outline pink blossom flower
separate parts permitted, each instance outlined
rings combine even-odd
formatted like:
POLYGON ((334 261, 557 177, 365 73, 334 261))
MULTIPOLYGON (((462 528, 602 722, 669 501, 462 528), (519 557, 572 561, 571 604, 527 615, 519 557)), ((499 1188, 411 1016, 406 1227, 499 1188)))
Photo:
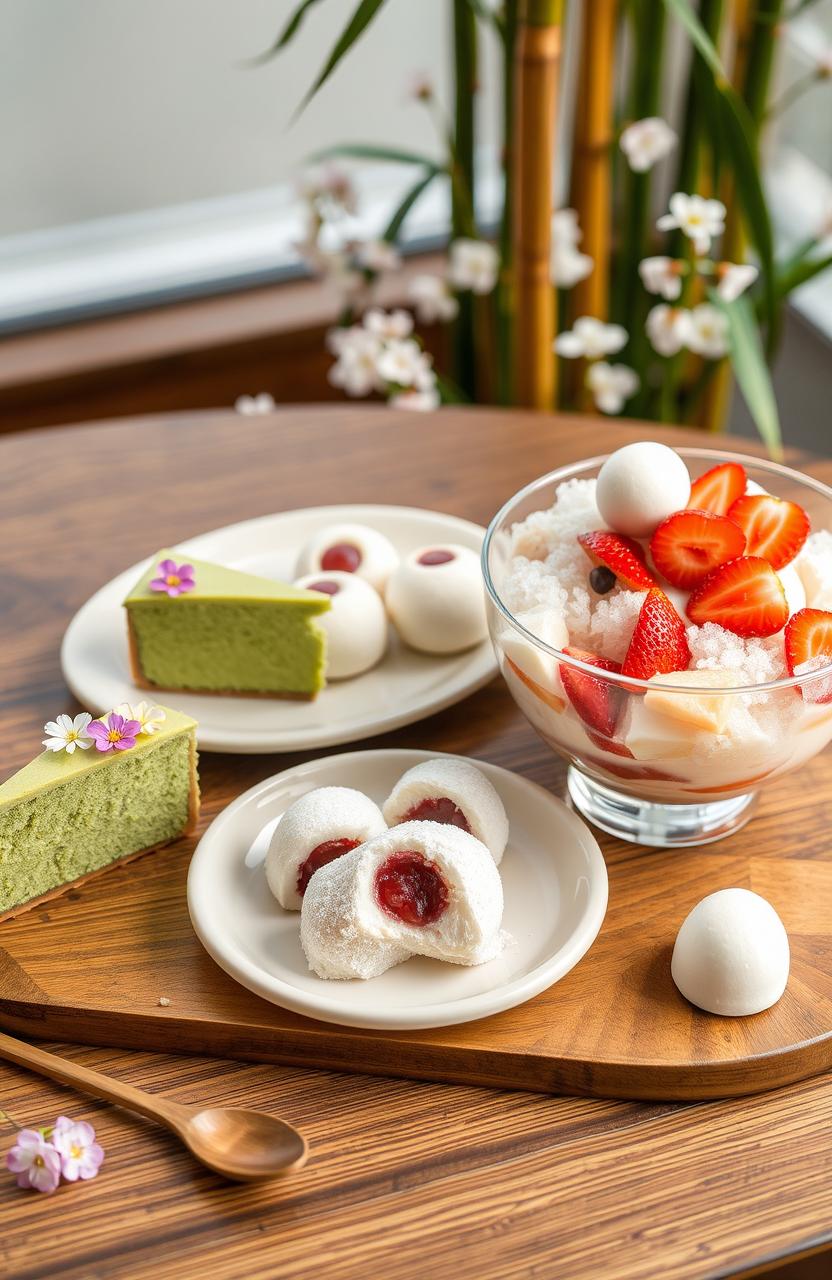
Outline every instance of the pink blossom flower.
POLYGON ((104 1151, 95 1140, 95 1129, 87 1122, 76 1122, 65 1116, 59 1116, 55 1123, 53 1134, 53 1145, 60 1157, 61 1171, 66 1181, 87 1180, 96 1176, 104 1158, 104 1151))
POLYGON ((178 566, 172 559, 164 559, 158 566, 158 576, 150 581, 149 586, 152 591, 164 592, 171 597, 176 597, 193 589, 195 585, 194 569, 191 564, 183 564, 178 566))
POLYGON ((131 719, 127 720, 116 712, 111 712, 107 718, 106 723, 95 721, 90 724, 87 730, 88 734, 94 738, 97 750, 101 752, 107 752, 113 749, 121 751, 132 749, 136 744, 136 736, 141 730, 141 724, 136 720, 131 719))
POLYGON ((29 1129, 24 1129, 18 1133, 15 1144, 7 1154, 6 1159, 7 1168, 17 1176, 17 1183, 20 1187, 33 1189, 46 1193, 52 1193, 59 1184, 61 1173, 61 1157, 53 1145, 46 1141, 42 1133, 29 1129))

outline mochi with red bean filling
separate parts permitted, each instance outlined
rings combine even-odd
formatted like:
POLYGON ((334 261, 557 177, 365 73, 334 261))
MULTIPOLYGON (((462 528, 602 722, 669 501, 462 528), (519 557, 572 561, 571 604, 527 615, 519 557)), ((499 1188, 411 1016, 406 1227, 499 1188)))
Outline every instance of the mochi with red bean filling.
POLYGON ((326 526, 311 537, 302 548, 294 576, 301 577, 314 573, 338 571, 354 574, 366 581, 383 596, 389 577, 399 563, 398 553, 388 538, 377 530, 361 524, 342 523, 326 526))
POLYGON ((386 823, 377 805, 360 791, 342 787, 321 787, 308 792, 296 801, 285 811, 272 836, 265 862, 266 877, 271 891, 285 909, 300 910, 303 897, 313 876, 323 867, 350 852, 367 840, 386 830, 386 823))
POLYGON ((499 873, 487 849, 473 836, 457 828, 428 822, 408 822, 379 836, 318 872, 310 883, 301 912, 301 943, 311 969, 324 979, 373 978, 413 954, 462 965, 476 965, 493 959, 502 949, 503 892, 499 873))
POLYGON ((500 864, 508 839, 509 825, 505 809, 497 791, 485 775, 470 762, 452 757, 437 757, 422 762, 407 771, 397 783, 381 809, 390 828, 409 821, 431 821, 454 826, 475 836, 490 852, 496 865, 500 864))
POLYGON ((299 578, 294 585, 327 595, 331 602, 330 610, 320 616, 319 624, 326 633, 326 678, 334 680, 354 677, 374 667, 385 654, 388 638, 388 620, 381 598, 371 585, 356 575, 341 571, 324 571, 299 578))
POLYGON ((404 642, 416 650, 436 654, 461 652, 481 642, 487 634, 484 588, 478 555, 468 548, 454 544, 442 544, 419 549, 406 556, 389 579, 385 598, 389 614, 404 642))

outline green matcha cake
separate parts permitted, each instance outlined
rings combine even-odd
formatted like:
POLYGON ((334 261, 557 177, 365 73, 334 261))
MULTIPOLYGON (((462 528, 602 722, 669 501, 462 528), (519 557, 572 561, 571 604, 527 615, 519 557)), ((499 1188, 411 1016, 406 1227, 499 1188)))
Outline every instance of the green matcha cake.
POLYGON ((127 614, 131 661, 135 681, 143 688, 208 693, 305 698, 314 698, 325 683, 326 635, 316 618, 331 607, 328 595, 290 586, 273 580, 199 560, 179 564, 182 554, 161 550, 124 601, 127 614))
POLYGON ((85 712, 73 720, 64 715, 46 725, 45 751, 0 785, 0 920, 18 913, 119 862, 167 843, 195 828, 199 807, 195 721, 177 711, 140 704, 137 708, 122 707, 95 722, 85 712))

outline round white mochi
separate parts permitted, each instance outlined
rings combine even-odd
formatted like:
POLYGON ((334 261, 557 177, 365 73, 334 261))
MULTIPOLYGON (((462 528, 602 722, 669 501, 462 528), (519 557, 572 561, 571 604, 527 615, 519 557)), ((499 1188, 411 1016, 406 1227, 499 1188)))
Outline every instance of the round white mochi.
POLYGON ((340 571, 322 571, 298 579, 294 585, 313 590, 317 584, 335 585, 336 591, 326 590, 331 603, 330 609, 316 619, 327 635, 326 668, 328 679, 344 679, 356 676, 375 666, 385 654, 388 637, 388 620, 382 600, 376 590, 367 582, 356 575, 340 571))
POLYGON ((743 888, 730 888, 713 893, 698 903, 683 922, 676 939, 671 964, 672 977, 683 996, 701 1009, 725 1016, 745 1016, 758 1013, 772 1006, 783 994, 788 979, 790 958, 788 938, 782 922, 770 904, 761 896, 743 888))
POLYGON ((283 907, 289 910, 300 910, 302 898, 298 888, 299 873, 310 853, 320 845, 331 840, 350 839, 363 842, 386 830, 386 825, 379 807, 364 794, 353 789, 341 787, 322 787, 308 792, 292 804, 283 814, 272 836, 266 857, 265 868, 269 888, 283 907))
POLYGON ((612 529, 634 538, 642 538, 652 534, 660 522, 675 512, 685 508, 690 497, 691 481, 684 461, 672 448, 656 442, 637 442, 622 447, 610 455, 602 466, 597 479, 596 500, 603 519, 612 529))
POLYGON ((326 526, 311 537, 301 551, 295 572, 296 579, 325 569, 322 562, 328 550, 337 546, 355 547, 361 559, 353 572, 383 595, 389 577, 399 562, 399 556, 390 540, 378 531, 362 524, 343 523, 326 526))
POLYGON ((498 793, 486 776, 472 764, 465 760, 439 757, 422 762, 407 771, 397 783, 381 809, 390 829, 407 821, 407 814, 425 799, 449 799, 464 815, 474 837, 487 847, 498 866, 501 860, 508 840, 509 826, 505 809, 498 793))
POLYGON ((484 590, 478 554, 467 548, 451 543, 421 548, 405 557, 389 580, 385 597, 388 611, 402 639, 414 649, 429 653, 440 654, 460 652, 481 642, 487 636, 487 626, 484 590), (452 557, 441 563, 425 563, 424 558, 444 554, 452 557))
POLYGON ((318 871, 311 880, 302 905, 300 940, 311 969, 322 978, 371 978, 414 953, 462 965, 476 965, 492 959, 501 951, 502 882, 489 851, 473 836, 457 828, 426 822, 410 822, 386 832, 318 871), (388 913, 376 898, 376 874, 388 858, 399 853, 418 853, 438 870, 448 889, 448 904, 438 919, 423 925, 407 923, 388 913))

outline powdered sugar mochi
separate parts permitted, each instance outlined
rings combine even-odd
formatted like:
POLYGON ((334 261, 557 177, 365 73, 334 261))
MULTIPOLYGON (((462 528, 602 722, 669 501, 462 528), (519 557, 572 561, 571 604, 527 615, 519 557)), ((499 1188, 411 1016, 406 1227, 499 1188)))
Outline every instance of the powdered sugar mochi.
POLYGON ((425 761, 407 771, 395 786, 383 806, 383 813, 388 826, 393 827, 401 823, 422 820, 448 824, 470 833, 488 849, 496 865, 500 863, 508 840, 509 826, 505 809, 497 791, 482 771, 468 761, 451 757, 437 757, 425 761))

